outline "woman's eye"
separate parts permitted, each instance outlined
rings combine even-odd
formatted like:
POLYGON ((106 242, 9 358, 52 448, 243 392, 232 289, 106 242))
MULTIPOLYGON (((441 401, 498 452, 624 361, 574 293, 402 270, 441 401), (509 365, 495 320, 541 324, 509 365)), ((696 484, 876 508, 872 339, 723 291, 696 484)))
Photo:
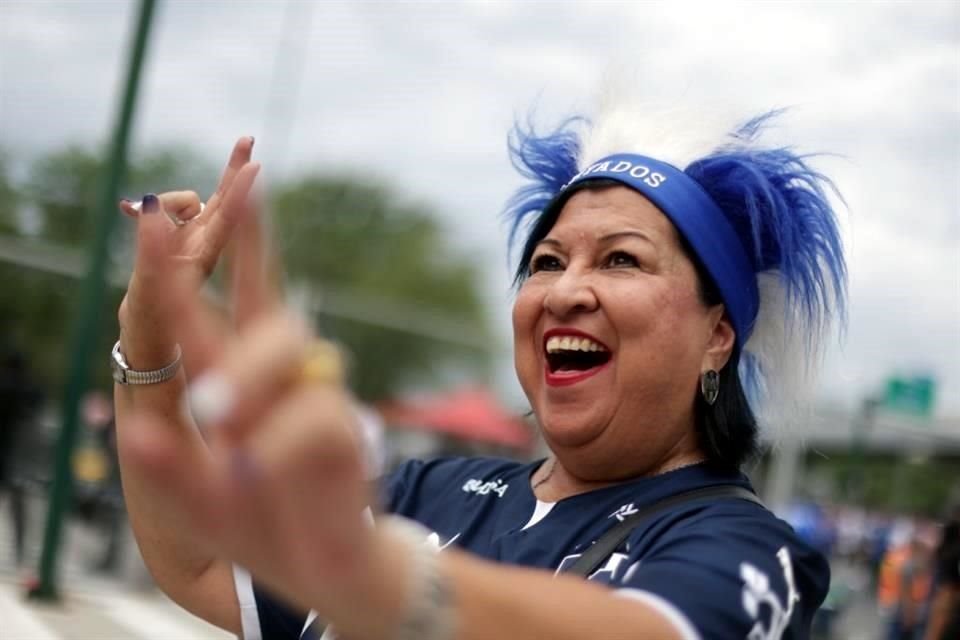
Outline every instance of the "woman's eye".
POLYGON ((617 251, 610 254, 607 259, 607 266, 616 268, 621 267, 639 267, 639 261, 633 256, 627 253, 621 251, 617 251))
POLYGON ((542 254, 535 257, 531 260, 530 273, 535 273, 541 271, 556 271, 562 269, 562 265, 559 259, 555 256, 548 254, 542 254))

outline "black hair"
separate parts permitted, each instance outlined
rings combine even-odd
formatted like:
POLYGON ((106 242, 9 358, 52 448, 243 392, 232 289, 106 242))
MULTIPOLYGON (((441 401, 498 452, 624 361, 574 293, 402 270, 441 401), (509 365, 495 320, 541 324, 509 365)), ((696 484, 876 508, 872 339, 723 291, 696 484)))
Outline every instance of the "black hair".
MULTIPOLYGON (((707 404, 701 393, 697 392, 695 402, 695 422, 699 444, 712 465, 725 469, 738 471, 743 464, 753 458, 759 451, 758 424, 748 401, 738 372, 740 357, 739 350, 735 347, 726 365, 719 371, 720 391, 713 405, 707 404)), ((529 275, 529 264, 537 245, 553 227, 563 207, 572 195, 584 189, 599 189, 624 185, 616 180, 601 178, 578 182, 560 194, 538 216, 525 241, 514 277, 515 286, 521 284, 529 275)), ((694 266, 697 275, 699 299, 707 307, 723 303, 717 286, 683 235, 678 233, 682 249, 694 266)))
MULTIPOLYGON (((743 464, 753 459, 759 453, 759 431, 756 419, 747 399, 739 374, 740 351, 735 348, 724 366, 719 372, 719 393, 713 405, 708 404, 700 392, 695 395, 695 421, 699 442, 709 461, 722 468, 739 471, 743 464)), ((712 283, 706 283, 702 269, 695 258, 700 286, 701 299, 709 306, 720 302, 718 292, 716 302, 708 302, 709 298, 704 295, 705 291, 716 290, 712 283)))

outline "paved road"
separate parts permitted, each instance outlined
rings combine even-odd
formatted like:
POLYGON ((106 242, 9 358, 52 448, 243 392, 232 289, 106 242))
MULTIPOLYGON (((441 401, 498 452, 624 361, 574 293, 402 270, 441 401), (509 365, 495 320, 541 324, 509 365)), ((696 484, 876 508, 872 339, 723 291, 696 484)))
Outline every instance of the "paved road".
POLYGON ((27 562, 21 567, 15 567, 12 549, 12 536, 5 496, 0 496, 0 640, 224 640, 233 637, 184 611, 155 589, 140 560, 132 540, 127 538, 118 572, 106 576, 92 569, 103 554, 104 536, 97 528, 74 520, 66 524, 58 583, 64 598, 57 604, 43 604, 25 600, 22 581, 35 570, 41 552, 45 505, 41 497, 33 496, 28 505, 27 562))
POLYGON ((124 590, 117 582, 97 583, 88 581, 65 590, 64 600, 56 605, 40 604, 24 600, 21 588, 15 583, 0 581, 0 637, 9 640, 223 640, 233 636, 211 626, 187 613, 168 600, 158 592, 142 593, 124 590))
POLYGON ((829 636, 822 640, 885 640, 881 621, 878 615, 873 592, 869 585, 869 581, 865 571, 841 562, 834 562, 831 568, 833 585, 843 584, 852 590, 853 594, 846 606, 840 612, 829 636))

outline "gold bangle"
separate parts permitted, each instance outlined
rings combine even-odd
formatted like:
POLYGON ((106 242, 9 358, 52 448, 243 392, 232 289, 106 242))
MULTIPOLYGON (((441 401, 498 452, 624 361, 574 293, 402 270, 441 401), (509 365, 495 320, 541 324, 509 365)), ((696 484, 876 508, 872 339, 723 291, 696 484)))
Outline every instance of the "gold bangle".
POLYGON ((343 383, 344 373, 343 358, 340 349, 333 343, 327 340, 319 339, 314 339, 308 346, 301 368, 299 378, 302 383, 311 384, 326 384, 337 385, 343 383))

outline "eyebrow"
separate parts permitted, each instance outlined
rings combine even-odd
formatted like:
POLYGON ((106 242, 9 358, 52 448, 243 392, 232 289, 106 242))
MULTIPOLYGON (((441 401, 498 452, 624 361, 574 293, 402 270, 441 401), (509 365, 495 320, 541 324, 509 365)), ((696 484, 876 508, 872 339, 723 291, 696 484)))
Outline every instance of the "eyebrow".
POLYGON ((640 231, 623 231, 619 232, 616 232, 604 235, 598 240, 602 243, 608 243, 626 237, 641 239, 651 244, 655 244, 649 235, 640 231))
MULTIPOLYGON (((651 244, 655 244, 648 234, 638 231, 621 231, 619 232, 610 233, 600 237, 598 241, 603 244, 609 244, 614 241, 625 237, 641 239, 651 244)), ((544 238, 537 243, 537 246, 547 244, 559 248, 563 246, 559 240, 552 238, 544 238)))

